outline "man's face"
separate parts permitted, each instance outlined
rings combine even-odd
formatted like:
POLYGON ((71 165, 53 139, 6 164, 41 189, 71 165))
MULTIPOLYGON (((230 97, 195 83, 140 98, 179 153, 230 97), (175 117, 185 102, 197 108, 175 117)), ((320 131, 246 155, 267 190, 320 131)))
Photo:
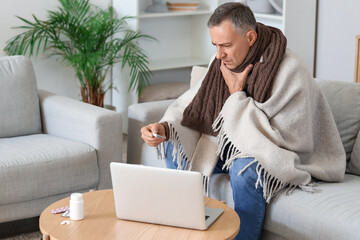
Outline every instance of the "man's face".
POLYGON ((221 24, 216 26, 210 27, 210 33, 213 45, 217 46, 217 53, 216 58, 222 60, 226 66, 230 69, 234 69, 242 63, 246 57, 251 45, 253 44, 247 36, 243 36, 243 34, 238 31, 236 31, 231 21, 232 20, 225 20, 221 22, 221 24))

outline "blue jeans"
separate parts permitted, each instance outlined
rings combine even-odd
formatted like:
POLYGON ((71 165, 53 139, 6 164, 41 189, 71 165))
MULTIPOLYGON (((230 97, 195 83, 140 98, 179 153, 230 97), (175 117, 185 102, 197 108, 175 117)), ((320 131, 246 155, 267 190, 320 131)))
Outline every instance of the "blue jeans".
MULTIPOLYGON (((251 165, 240 175, 237 174, 249 163, 255 159, 253 158, 237 158, 228 172, 226 169, 222 170, 225 161, 219 160, 214 170, 213 174, 226 173, 230 174, 230 181, 233 192, 234 205, 234 209, 239 216, 241 221, 240 230, 238 234, 235 238, 237 240, 245 240, 260 239, 261 237, 262 228, 265 215, 266 206, 266 202, 263 196, 263 188, 259 185, 255 189, 255 185, 258 178, 256 171, 256 163, 251 165)), ((166 164, 167 168, 177 169, 177 161, 174 162, 172 154, 173 146, 170 142, 167 142, 165 150, 166 154, 166 164)))

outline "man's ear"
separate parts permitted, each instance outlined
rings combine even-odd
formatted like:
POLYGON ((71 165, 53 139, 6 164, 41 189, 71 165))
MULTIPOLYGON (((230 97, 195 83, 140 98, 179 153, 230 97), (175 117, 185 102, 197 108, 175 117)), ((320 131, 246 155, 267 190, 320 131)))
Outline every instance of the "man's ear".
POLYGON ((249 46, 252 46, 255 42, 257 38, 257 34, 256 31, 252 30, 250 30, 246 33, 246 37, 249 43, 249 46))

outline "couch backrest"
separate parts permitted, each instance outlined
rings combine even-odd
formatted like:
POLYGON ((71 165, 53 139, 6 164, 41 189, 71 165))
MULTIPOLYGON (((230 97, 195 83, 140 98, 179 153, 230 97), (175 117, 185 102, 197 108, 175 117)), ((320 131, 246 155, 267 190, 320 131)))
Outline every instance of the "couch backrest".
POLYGON ((196 84, 204 78, 207 72, 207 68, 205 67, 197 66, 193 66, 191 71, 190 86, 191 87, 195 86, 196 84))
POLYGON ((12 56, 8 57, 0 57, 0 85, 1 83, 0 92, 0 138, 18 136, 39 133, 41 132, 41 122, 40 109, 37 88, 35 75, 32 64, 29 59, 23 56, 12 56))
POLYGON ((323 80, 316 79, 324 95, 328 102, 336 123, 346 154, 348 163, 350 160, 354 145, 356 139, 360 129, 360 84, 356 83, 335 81, 323 80))

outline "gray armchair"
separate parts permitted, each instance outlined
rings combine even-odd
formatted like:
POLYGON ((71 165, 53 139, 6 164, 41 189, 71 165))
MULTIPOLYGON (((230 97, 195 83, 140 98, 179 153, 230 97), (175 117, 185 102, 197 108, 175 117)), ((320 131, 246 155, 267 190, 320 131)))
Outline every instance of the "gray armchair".
POLYGON ((111 188, 111 182, 109 166, 110 162, 122 162, 122 139, 121 114, 65 97, 55 95, 51 93, 37 89, 35 74, 30 60, 23 56, 1 57, 0 60, 0 168, 0 223, 39 216, 46 207, 55 201, 68 196, 73 192, 83 192, 92 189, 98 189, 111 188))

